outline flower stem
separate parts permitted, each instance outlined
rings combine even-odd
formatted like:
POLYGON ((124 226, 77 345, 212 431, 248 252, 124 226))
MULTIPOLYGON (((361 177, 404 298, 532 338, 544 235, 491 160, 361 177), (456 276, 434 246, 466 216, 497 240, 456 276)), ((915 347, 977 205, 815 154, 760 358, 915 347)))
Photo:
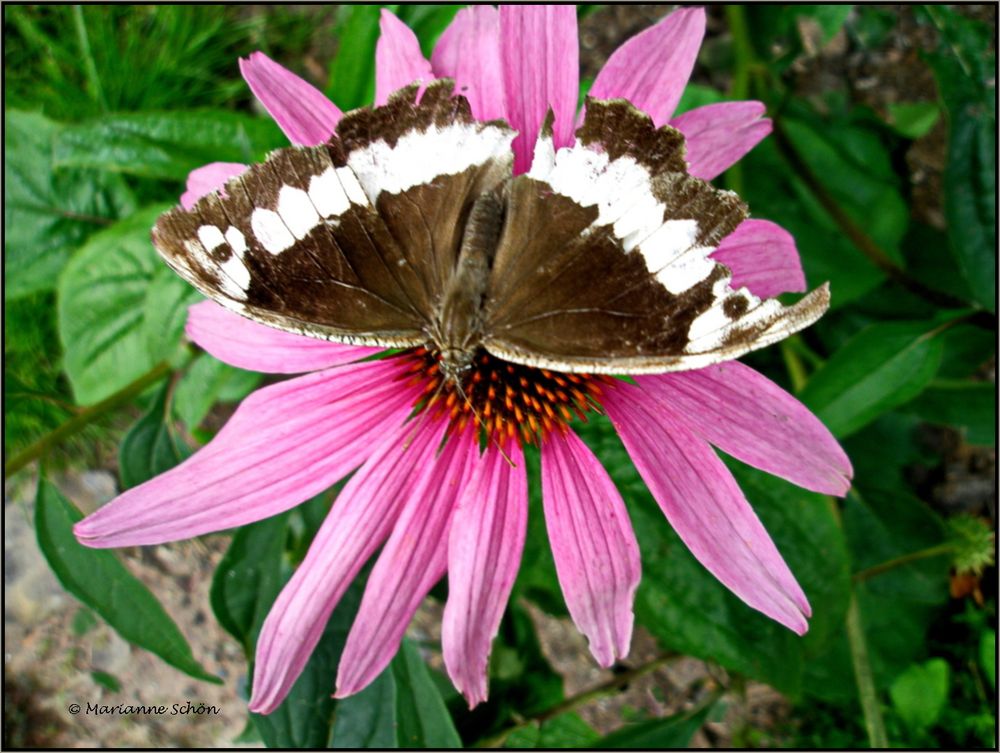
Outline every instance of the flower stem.
POLYGON ((169 362, 163 361, 135 380, 101 402, 84 409, 52 431, 25 448, 8 460, 4 470, 7 476, 11 475, 45 454, 55 446, 74 434, 80 431, 99 417, 118 407, 127 403, 140 394, 148 387, 161 379, 170 372, 173 367, 169 362))
POLYGON ((808 380, 807 372, 801 358, 791 345, 788 340, 783 340, 780 345, 780 350, 788 372, 792 385, 793 391, 797 393, 801 392, 808 380))
POLYGON ((502 746, 510 734, 519 729, 536 724, 540 724, 562 714, 576 709, 596 699, 615 691, 664 665, 678 655, 673 653, 663 653, 646 663, 617 675, 609 680, 568 698, 542 711, 525 718, 506 728, 497 734, 476 743, 476 747, 486 747, 490 748, 502 746))
POLYGON ((859 699, 862 709, 869 742, 871 748, 888 748, 888 741, 867 650, 867 646, 856 596, 852 594, 847 613, 846 625, 852 663, 859 694, 859 699))
MULTIPOLYGON (((734 66, 729 91, 730 98, 739 101, 747 99, 749 92, 751 70, 754 60, 754 53, 748 29, 745 11, 742 5, 725 5, 725 14, 733 41, 734 66)), ((743 195, 743 172, 741 164, 738 160, 734 165, 730 166, 725 173, 725 186, 739 195, 743 195)))
POLYGON ((951 543, 943 543, 932 547, 902 555, 857 572, 853 574, 852 579, 855 583, 861 582, 912 562, 955 552, 955 545, 951 543))

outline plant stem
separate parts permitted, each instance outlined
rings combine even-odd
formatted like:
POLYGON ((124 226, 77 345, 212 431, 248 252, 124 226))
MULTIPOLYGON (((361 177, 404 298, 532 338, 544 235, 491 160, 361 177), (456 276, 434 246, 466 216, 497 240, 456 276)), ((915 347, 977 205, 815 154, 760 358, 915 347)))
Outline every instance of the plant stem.
POLYGON ((867 646, 856 596, 852 593, 847 613, 846 626, 852 661, 870 747, 875 748, 888 748, 888 742, 867 650, 867 646))
POLYGON ((857 572, 853 574, 852 579, 855 583, 862 582, 886 572, 915 561, 950 553, 955 551, 955 545, 951 543, 944 543, 932 547, 902 555, 857 572))
POLYGON ((583 691, 508 727, 492 737, 479 741, 476 747, 500 747, 511 733, 519 729, 536 724, 540 724, 550 719, 578 708, 597 698, 608 694, 659 668, 678 655, 671 653, 663 653, 646 663, 622 673, 605 682, 583 691))
POLYGON ((807 383, 808 379, 805 367, 799 355, 787 340, 783 340, 780 345, 780 350, 788 372, 792 384, 793 392, 800 393, 807 383))
MULTIPOLYGON (((725 5, 726 18, 733 40, 733 48, 734 58, 733 75, 729 90, 730 98, 734 100, 746 100, 749 91, 751 67, 754 61, 754 52, 748 30, 745 11, 742 5, 725 5)), ((729 189, 743 196, 743 170, 739 161, 727 169, 725 175, 725 185, 729 189)))
POLYGON ((149 371, 104 400, 85 409, 15 455, 5 465, 5 474, 9 476, 18 471, 34 460, 42 456, 55 446, 67 438, 80 431, 99 417, 118 407, 127 403, 140 394, 148 387, 158 381, 170 372, 173 366, 165 361, 159 363, 149 371))

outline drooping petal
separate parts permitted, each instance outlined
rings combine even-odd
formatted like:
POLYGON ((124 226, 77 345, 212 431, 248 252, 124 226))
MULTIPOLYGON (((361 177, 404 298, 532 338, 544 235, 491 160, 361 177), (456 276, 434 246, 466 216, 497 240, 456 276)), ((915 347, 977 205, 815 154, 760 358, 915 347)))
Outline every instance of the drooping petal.
POLYGON ((411 483, 402 512, 370 575, 358 613, 347 639, 339 664, 335 697, 346 697, 364 688, 382 671, 395 654, 407 627, 419 604, 446 570, 448 529, 457 500, 467 482, 478 457, 478 447, 467 435, 453 436, 445 445, 439 457, 426 467, 418 469, 411 483))
POLYGON ((356 361, 378 352, 379 349, 341 344, 281 331, 255 322, 230 311, 212 301, 204 301, 189 307, 185 331, 188 338, 219 360, 236 367, 266 373, 304 373, 356 361))
POLYGON ((362 463, 382 436, 399 425, 410 411, 415 393, 396 378, 403 373, 396 359, 384 359, 309 374, 258 390, 246 399, 215 438, 185 462, 147 482, 124 493, 77 524, 74 530, 82 544, 98 548, 162 543, 234 527, 280 513, 330 487, 362 463))
POLYGON ((552 432, 542 446, 542 485, 545 519, 558 577, 570 615, 577 626, 588 638, 591 652, 601 666, 608 667, 628 653, 632 631, 634 594, 640 579, 640 557, 633 530, 621 496, 597 458, 575 434, 552 432))
POLYGON ((554 112, 553 134, 556 148, 572 144, 574 119, 579 87, 579 55, 575 6, 569 5, 521 5, 502 5, 499 12, 501 60, 504 79, 506 110, 510 125, 520 133, 513 143, 515 157, 514 170, 516 175, 529 169, 535 142, 550 106, 554 112))
POLYGON ((270 714, 281 703, 301 672, 321 637, 331 613, 347 588, 368 559, 387 538, 398 517, 413 477, 432 464, 445 427, 442 422, 415 428, 412 422, 392 431, 344 487, 312 543, 306 557, 274 603, 263 625, 257 642, 251 711, 270 714))
POLYGON ((459 12, 437 42, 431 58, 434 75, 451 78, 456 82, 456 92, 468 98, 474 118, 484 121, 506 117, 504 89, 500 53, 500 32, 498 11, 490 5, 474 5, 465 8, 459 12))
POLYGON ((849 490, 852 470, 849 458, 826 427, 802 404, 776 384, 746 365, 734 361, 710 366, 699 370, 636 377, 637 384, 681 419, 692 431, 734 457, 805 488, 822 493, 843 496, 849 490))
POLYGON ((376 66, 376 82, 375 105, 383 105, 388 101, 390 94, 415 82, 430 83, 434 78, 430 64, 423 56, 416 35, 388 9, 382 9, 380 20, 380 29, 381 33, 376 46, 375 62, 376 66))
POLYGON ((253 52, 248 59, 240 59, 241 73, 252 91, 292 143, 307 146, 318 145, 328 140, 344 113, 315 87, 260 52, 253 52))
POLYGON ((701 8, 683 8, 673 12, 657 24, 641 32, 627 41, 612 54, 598 74, 589 92, 590 96, 597 99, 625 98, 649 115, 657 127, 667 123, 674 111, 691 74, 705 31, 705 11, 701 8))
POLYGON ((637 469, 670 523, 693 555, 717 578, 744 602, 801 635, 808 630, 807 618, 811 613, 807 599, 732 476, 710 447, 660 402, 644 397, 641 391, 627 384, 605 394, 603 403, 637 469))
POLYGON ((669 124, 681 131, 685 137, 690 174, 705 180, 711 180, 733 165, 772 131, 771 120, 763 117, 766 109, 762 103, 754 101, 716 103, 693 109, 672 119, 669 124))
POLYGON ((213 162, 192 170, 187 177, 186 190, 180 197, 180 203, 184 209, 190 210, 200 198, 224 186, 228 180, 241 174, 249 167, 245 164, 237 163, 213 162))
POLYGON ((807 288, 799 254, 793 236, 772 221, 749 219, 741 223, 734 232, 724 238, 712 256, 714 260, 730 268, 733 274, 732 284, 734 288, 745 286, 754 294, 762 298, 772 297, 784 292, 804 292, 807 288))
POLYGON ((506 450, 507 458, 490 447, 459 500, 451 525, 448 541, 448 579, 449 593, 442 624, 442 646, 445 665, 454 684, 466 698, 471 709, 487 697, 487 666, 492 641, 497 632, 518 570, 526 532, 528 496, 523 454, 515 443, 506 450))

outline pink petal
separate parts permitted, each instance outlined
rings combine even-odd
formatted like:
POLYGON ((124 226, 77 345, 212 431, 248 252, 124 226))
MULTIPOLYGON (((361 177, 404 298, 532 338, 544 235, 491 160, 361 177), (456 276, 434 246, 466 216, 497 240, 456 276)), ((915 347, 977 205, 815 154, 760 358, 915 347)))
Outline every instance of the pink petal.
POLYGON ((603 403, 636 467, 671 524, 690 551, 711 573, 744 602, 801 635, 809 629, 806 617, 811 614, 807 599, 733 478, 711 448, 660 402, 643 397, 641 391, 627 384, 606 394, 603 403))
POLYGON ((260 52, 253 52, 248 59, 240 59, 240 68, 243 76, 253 93, 270 114, 292 143, 307 146, 316 145, 327 142, 344 113, 315 87, 260 52))
POLYGON ((361 359, 377 353, 379 349, 347 345, 281 331, 258 323, 234 313, 211 301, 204 301, 190 306, 185 330, 188 338, 219 360, 236 367, 266 373, 301 373, 323 369, 361 359))
POLYGON ((442 624, 442 644, 445 666, 456 687, 464 694, 471 708, 487 698, 487 668, 492 640, 496 635, 518 570, 526 532, 528 495, 523 455, 518 445, 512 444, 506 451, 508 459, 490 447, 462 494, 451 524, 448 542, 448 577, 449 593, 442 624))
POLYGON ((766 109, 762 103, 753 101, 739 102, 725 102, 707 105, 689 111, 671 120, 670 125, 681 131, 685 136, 690 175, 710 181, 733 165, 772 131, 771 120, 762 117, 766 109))
POLYGON ((734 288, 745 286, 754 294, 762 298, 774 297, 784 292, 803 292, 807 289, 805 277, 794 239, 787 231, 770 221, 749 219, 741 223, 734 232, 724 238, 712 256, 714 260, 728 267, 733 273, 732 284, 734 288))
POLYGON ((412 421, 390 433, 343 489, 311 545, 306 557, 274 603, 263 625, 257 642, 251 711, 267 714, 278 707, 298 677, 320 639, 332 611, 361 568, 389 535, 398 517, 413 476, 433 462, 446 424, 438 422, 415 429, 412 421))
POLYGON ((434 79, 430 63, 423 57, 417 36, 388 9, 381 10, 380 26, 381 34, 376 46, 376 82, 375 105, 383 105, 388 101, 390 94, 415 82, 428 83, 434 79))
POLYGON ((667 123, 674 111, 691 74, 705 31, 705 11, 701 8, 683 8, 673 12, 657 24, 632 37, 614 52, 598 74, 589 92, 590 96, 597 99, 625 98, 638 108, 649 114, 657 127, 667 123))
POLYGON ((231 419, 209 444, 178 466, 137 487, 130 489, 76 525, 74 530, 81 543, 96 548, 151 544, 183 539, 256 521, 282 512, 324 490, 356 468, 371 454, 375 442, 404 421, 417 394, 399 379, 404 372, 395 358, 320 371, 261 389, 245 399, 231 419))
POLYGON ((519 174, 529 169, 535 141, 549 109, 554 111, 554 143, 556 148, 568 145, 573 141, 573 124, 579 85, 579 56, 575 7, 571 5, 537 5, 524 4, 500 6, 500 50, 506 94, 506 110, 510 125, 520 133, 513 143, 515 158, 514 173, 519 174))
POLYGON ((187 190, 180 196, 180 203, 184 209, 190 210, 199 199, 208 194, 221 188, 228 180, 241 174, 249 167, 245 164, 237 163, 214 162, 195 169, 189 173, 186 184, 187 190))
POLYGON ((569 612, 575 624, 588 637, 591 652, 601 666, 608 667, 628 653, 632 631, 634 594, 640 579, 640 556, 630 521, 622 499, 610 478, 595 456, 575 434, 552 432, 542 446, 542 485, 545 520, 559 580, 569 612))
POLYGON ((644 390, 684 422, 692 431, 734 457, 805 488, 821 493, 845 496, 851 485, 852 468, 848 457, 826 427, 801 403, 777 385, 749 367, 735 361, 713 365, 699 370, 651 376, 639 376, 635 380, 644 390))
POLYGON ((504 89, 500 53, 500 36, 499 16, 496 9, 487 5, 473 5, 460 11, 438 40, 431 59, 434 72, 437 76, 451 78, 456 82, 456 91, 468 99, 474 117, 483 121, 506 118, 504 89))
POLYGON ((412 478, 402 512, 370 575, 358 614, 348 636, 338 669, 336 698, 346 697, 363 689, 384 669, 395 654, 411 618, 427 593, 446 570, 448 527, 457 501, 478 458, 478 446, 468 434, 450 437, 438 458, 416 472, 412 478))

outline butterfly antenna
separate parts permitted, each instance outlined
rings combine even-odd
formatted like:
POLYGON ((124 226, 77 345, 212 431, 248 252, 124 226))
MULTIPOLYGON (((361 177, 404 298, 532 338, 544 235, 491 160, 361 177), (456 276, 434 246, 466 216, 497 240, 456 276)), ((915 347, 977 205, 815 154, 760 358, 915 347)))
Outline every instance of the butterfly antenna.
MULTIPOLYGON (((455 381, 455 386, 458 393, 465 403, 476 420, 476 425, 485 427, 485 423, 459 382, 455 381)), ((516 468, 516 465, 506 453, 503 449, 499 442, 492 434, 488 432, 487 436, 490 441, 497 449, 503 458, 512 468, 516 468)))

